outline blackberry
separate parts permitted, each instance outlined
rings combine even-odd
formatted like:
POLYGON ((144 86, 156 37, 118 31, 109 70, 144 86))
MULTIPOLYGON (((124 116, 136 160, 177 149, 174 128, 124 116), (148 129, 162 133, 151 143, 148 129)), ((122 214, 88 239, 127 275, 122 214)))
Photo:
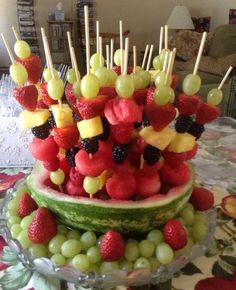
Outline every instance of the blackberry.
POLYGON ((66 158, 68 162, 71 167, 75 167, 75 155, 78 153, 79 149, 78 147, 73 147, 73 148, 66 150, 66 158))
POLYGON ((33 135, 38 138, 41 139, 46 139, 49 135, 50 133, 49 128, 50 130, 50 126, 48 122, 48 121, 46 122, 42 125, 34 127, 31 130, 33 135))
POLYGON ((81 117, 74 112, 73 113, 73 118, 75 122, 79 122, 83 119, 81 117))
POLYGON ((97 138, 86 138, 84 139, 80 142, 81 146, 87 153, 91 154, 95 154, 97 151, 99 146, 97 138))
POLYGON ((110 125, 106 118, 103 118, 102 121, 103 129, 103 133, 97 136, 98 139, 102 141, 106 141, 109 138, 110 134, 110 125))
POLYGON ((175 130, 179 133, 183 133, 187 132, 190 128, 193 122, 191 117, 189 116, 183 115, 179 115, 176 120, 175 126, 175 130))
POLYGON ((50 110, 50 115, 48 119, 48 123, 50 128, 54 128, 56 125, 54 117, 51 111, 50 110))
POLYGON ((161 158, 160 150, 155 147, 151 145, 147 145, 144 150, 143 157, 146 163, 151 166, 152 165, 156 163, 158 160, 159 162, 160 156, 161 158))
POLYGON ((112 158, 115 163, 119 164, 123 163, 124 160, 127 159, 128 155, 128 150, 126 146, 122 144, 118 144, 113 147, 112 154, 112 158))
POLYGON ((146 127, 150 126, 151 123, 150 122, 148 118, 146 117, 148 116, 144 116, 142 123, 142 127, 146 127))
POLYGON ((137 129, 141 127, 142 126, 142 122, 135 122, 134 124, 134 128, 137 129))
POLYGON ((196 123, 197 122, 193 122, 191 126, 188 131, 188 133, 192 135, 198 139, 200 138, 202 134, 205 130, 204 125, 196 123))

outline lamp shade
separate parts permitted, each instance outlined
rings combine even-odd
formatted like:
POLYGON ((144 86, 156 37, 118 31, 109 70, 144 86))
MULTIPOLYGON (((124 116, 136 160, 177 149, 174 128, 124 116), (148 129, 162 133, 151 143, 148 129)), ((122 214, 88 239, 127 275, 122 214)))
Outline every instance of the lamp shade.
POLYGON ((180 6, 175 6, 170 15, 167 21, 168 28, 173 29, 194 29, 194 26, 191 17, 190 13, 187 7, 182 5, 178 5, 180 6))

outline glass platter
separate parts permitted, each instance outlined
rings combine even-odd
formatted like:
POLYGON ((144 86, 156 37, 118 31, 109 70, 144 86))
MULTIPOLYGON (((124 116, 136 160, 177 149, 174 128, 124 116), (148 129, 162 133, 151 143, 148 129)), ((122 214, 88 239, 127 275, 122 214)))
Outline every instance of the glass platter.
POLYGON ((26 178, 24 178, 16 183, 16 185, 11 189, 7 191, 4 201, 0 206, 0 234, 5 240, 12 251, 16 253, 19 259, 25 267, 33 271, 37 271, 40 274, 73 284, 75 286, 81 288, 97 288, 108 289, 119 285, 134 286, 138 286, 150 284, 156 285, 157 284, 162 283, 173 277, 173 275, 191 261, 204 254, 212 242, 216 225, 216 210, 214 209, 209 210, 204 213, 208 218, 209 222, 208 229, 208 234, 206 238, 200 242, 193 245, 191 252, 175 258, 171 263, 166 266, 163 265, 153 271, 146 269, 137 269, 130 272, 119 270, 113 270, 105 274, 98 274, 94 272, 82 273, 77 269, 71 266, 63 266, 59 267, 54 265, 49 258, 33 258, 29 251, 23 249, 18 241, 12 238, 9 230, 7 226, 6 211, 8 203, 12 198, 15 190, 20 186, 24 185, 26 178))

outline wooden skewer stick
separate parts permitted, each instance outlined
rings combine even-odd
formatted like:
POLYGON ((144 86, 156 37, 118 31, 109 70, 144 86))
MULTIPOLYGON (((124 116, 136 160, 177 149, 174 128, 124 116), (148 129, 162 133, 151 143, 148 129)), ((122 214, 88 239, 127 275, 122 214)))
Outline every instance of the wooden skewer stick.
POLYGON ((136 73, 137 59, 136 46, 133 46, 133 73, 136 73))
POLYGON ((159 55, 161 53, 163 45, 163 26, 161 26, 160 31, 159 47, 159 55))
POLYGON ((128 59, 128 55, 129 51, 128 53, 129 47, 129 38, 125 38, 125 48, 124 63, 124 68, 123 75, 127 75, 128 59))
POLYGON ((164 27, 164 35, 165 33, 164 40, 164 48, 167 49, 168 49, 168 27, 166 24, 164 27))
POLYGON ((12 26, 12 29, 15 37, 18 42, 20 39, 20 37, 14 26, 12 26))
POLYGON ((110 54, 109 56, 110 52, 110 49, 108 43, 106 46, 106 63, 107 69, 109 69, 110 63, 110 54))
POLYGON ((99 41, 100 32, 99 25, 99 21, 96 21, 96 53, 97 53, 101 52, 99 50, 100 46, 99 41))
POLYGON ((86 62, 87 74, 91 73, 90 72, 90 44, 89 27, 89 23, 88 10, 88 6, 84 6, 84 10, 85 24, 85 34, 86 50, 86 62))
POLYGON ((173 51, 173 56, 171 62, 170 75, 172 75, 174 64, 176 53, 176 48, 174 48, 173 51))
POLYGON ((154 45, 151 45, 149 53, 148 62, 147 61, 146 71, 149 71, 151 63, 152 56, 153 52, 154 45))
POLYGON ((74 68, 73 57, 71 51, 72 46, 73 48, 72 44, 71 35, 69 31, 67 31, 67 36, 69 48, 70 55, 72 68, 74 68))
POLYGON ((168 80, 171 74, 171 69, 174 56, 175 52, 174 54, 174 51, 171 51, 170 53, 168 65, 165 78, 165 85, 169 84, 168 83, 168 80))
POLYGON ((76 81, 79 81, 80 79, 80 74, 78 68, 76 57, 74 47, 70 47, 70 51, 72 58, 72 62, 74 65, 75 73, 76 77, 76 81))
POLYGON ((233 68, 233 66, 230 66, 227 71, 222 80, 219 86, 218 87, 219 90, 221 90, 225 82, 233 68))
POLYGON ((99 66, 102 67, 102 63, 103 49, 102 37, 99 37, 99 66))
POLYGON ((204 47, 205 41, 206 41, 207 33, 208 32, 204 32, 202 36, 201 42, 198 53, 196 61, 193 72, 193 75, 196 75, 197 73, 201 58, 204 47))
POLYGON ((149 49, 149 45, 147 44, 145 48, 145 50, 142 64, 142 68, 144 68, 146 61, 147 56, 149 49))
POLYGON ((112 37, 110 47, 110 69, 114 68, 113 67, 113 62, 114 48, 114 40, 112 37))
POLYGON ((8 42, 5 38, 4 34, 2 33, 1 32, 1 36, 5 46, 7 50, 9 56, 12 63, 13 65, 15 62, 15 61, 13 53, 10 47, 8 42))
POLYGON ((165 54, 163 66, 163 71, 166 72, 167 70, 168 63, 169 57, 169 51, 166 51, 165 54))
POLYGON ((48 56, 46 52, 45 38, 46 36, 44 28, 41 28, 41 32, 43 41, 43 45, 44 49, 46 62, 47 68, 49 68, 50 69, 48 56))
POLYGON ((123 74, 124 63, 123 56, 123 24, 122 20, 120 20, 119 25, 120 41, 120 50, 121 54, 120 52, 121 69, 121 74, 123 74))

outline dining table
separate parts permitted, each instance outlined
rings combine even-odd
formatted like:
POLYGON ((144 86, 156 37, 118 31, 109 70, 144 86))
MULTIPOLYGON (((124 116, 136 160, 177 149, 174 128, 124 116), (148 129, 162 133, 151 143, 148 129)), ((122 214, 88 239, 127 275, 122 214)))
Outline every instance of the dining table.
MULTIPOLYGON (((199 150, 192 162, 196 172, 196 185, 204 187, 210 190, 214 195, 214 207, 216 211, 216 228, 213 241, 210 246, 204 254, 187 264, 184 268, 180 270, 170 279, 158 285, 146 285, 140 288, 145 289, 170 290, 210 290, 214 289, 231 290, 236 289, 236 203, 232 204, 231 212, 235 215, 226 213, 223 209, 223 202, 227 196, 231 196, 236 198, 236 120, 228 117, 220 117, 210 124, 206 126, 205 131, 198 143, 199 150)), ((29 174, 32 168, 23 164, 15 166, 2 166, 0 169, 0 207, 8 189, 12 188, 17 181, 29 174)), ((25 290, 32 289, 39 290, 47 289, 60 290, 52 286, 48 286, 38 282, 34 284, 35 280, 29 279, 27 285, 20 288, 25 290)), ((0 289, 12 289, 10 288, 1 288, 1 285, 6 285, 3 282, 10 267, 5 266, 0 257, 0 289)), ((60 289, 74 289, 71 285, 63 283, 60 289)), ((116 288, 121 290, 134 287, 122 286, 116 288)), ((0 253, 2 248, 0 243, 0 253)))

